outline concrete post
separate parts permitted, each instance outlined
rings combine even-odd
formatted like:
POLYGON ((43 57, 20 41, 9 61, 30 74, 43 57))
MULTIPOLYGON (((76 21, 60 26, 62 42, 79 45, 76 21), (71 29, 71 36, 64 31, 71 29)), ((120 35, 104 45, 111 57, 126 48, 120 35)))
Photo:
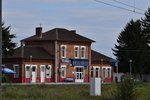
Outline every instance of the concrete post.
POLYGON ((101 78, 97 78, 93 77, 90 79, 90 96, 101 96, 101 78))

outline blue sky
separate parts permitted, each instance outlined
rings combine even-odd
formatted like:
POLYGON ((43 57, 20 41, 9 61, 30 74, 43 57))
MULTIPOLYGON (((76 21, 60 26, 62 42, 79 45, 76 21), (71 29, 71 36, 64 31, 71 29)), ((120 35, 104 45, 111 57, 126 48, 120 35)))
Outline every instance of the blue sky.
MULTIPOLYGON (((2 15, 3 21, 5 21, 6 25, 11 25, 11 33, 16 34, 17 38, 13 40, 18 43, 18 47, 20 44, 20 40, 35 34, 35 27, 39 26, 42 23, 43 31, 47 31, 53 28, 59 27, 60 28, 65 28, 69 30, 76 30, 77 33, 84 36, 89 38, 95 40, 96 42, 92 44, 92 49, 93 49, 106 55, 114 58, 111 48, 114 48, 115 43, 116 45, 116 40, 119 34, 126 24, 128 22, 132 19, 139 19, 144 17, 144 12, 145 11, 135 10, 143 14, 139 14, 124 10, 107 5, 100 3, 96 2, 93 0, 3 0, 2 15)), ((142 9, 146 11, 150 4, 150 0, 117 0, 119 1, 136 7, 142 9)), ((131 10, 135 9, 133 8, 125 6, 113 1, 114 0, 99 0, 116 6, 117 6, 126 8, 131 10)))

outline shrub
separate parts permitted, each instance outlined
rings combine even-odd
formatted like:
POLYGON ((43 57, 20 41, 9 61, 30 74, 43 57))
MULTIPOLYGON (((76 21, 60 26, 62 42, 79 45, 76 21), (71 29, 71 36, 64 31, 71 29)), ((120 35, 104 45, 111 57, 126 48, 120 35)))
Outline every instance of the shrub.
POLYGON ((2 75, 2 83, 9 83, 10 81, 10 80, 6 75, 2 75))
POLYGON ((136 99, 135 96, 136 98, 135 93, 135 85, 134 78, 132 76, 128 75, 127 75, 124 77, 123 78, 121 82, 117 84, 117 90, 115 96, 115 100, 135 100, 136 99))

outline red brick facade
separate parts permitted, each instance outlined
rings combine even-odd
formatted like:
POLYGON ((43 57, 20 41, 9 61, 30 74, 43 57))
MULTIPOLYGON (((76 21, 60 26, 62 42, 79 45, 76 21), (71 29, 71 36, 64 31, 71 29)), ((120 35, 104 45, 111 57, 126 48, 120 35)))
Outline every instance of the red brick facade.
MULTIPOLYGON (((94 77, 101 77, 104 83, 105 82, 112 82, 113 74, 113 69, 110 65, 108 60, 103 62, 92 60, 92 57, 91 52, 92 54, 91 45, 93 41, 94 40, 90 40, 82 36, 79 36, 75 33, 69 33, 72 32, 76 32, 74 31, 70 31, 61 29, 56 30, 54 31, 58 31, 58 39, 51 39, 52 38, 44 35, 49 34, 53 36, 53 30, 49 32, 43 33, 30 37, 21 41, 24 45, 18 49, 17 53, 17 48, 13 57, 3 58, 3 62, 6 66, 10 66, 11 69, 14 69, 14 64, 20 65, 19 66, 19 76, 15 79, 13 74, 8 76, 10 77, 12 82, 27 83, 31 82, 36 83, 47 82, 47 83, 51 82, 55 82, 56 79, 55 74, 57 74, 57 82, 63 82, 67 81, 76 82, 89 82, 90 80, 91 73, 91 69, 94 68, 95 74, 93 75, 99 75, 94 77), (72 37, 65 37, 66 34, 63 35, 63 32, 67 32, 68 36, 73 35, 72 37), (55 43, 57 40, 57 53, 55 50, 55 43), (57 64, 56 66, 55 63, 55 55, 57 55, 57 64), (64 55, 62 54, 62 50, 63 48, 65 52, 64 55), (57 71, 55 71, 55 67, 57 66, 57 71), (78 57, 74 57, 77 53, 78 57), (67 39, 69 38, 73 38, 71 40, 67 39), (36 36, 41 36, 37 38, 36 37, 36 36), (74 52, 77 50, 78 53, 74 52), (62 55, 65 56, 66 57, 62 57, 62 55), (98 73, 96 72, 99 71, 98 73)), ((39 29, 38 32, 40 32, 39 29)), ((104 58, 99 59, 100 60, 104 58)))

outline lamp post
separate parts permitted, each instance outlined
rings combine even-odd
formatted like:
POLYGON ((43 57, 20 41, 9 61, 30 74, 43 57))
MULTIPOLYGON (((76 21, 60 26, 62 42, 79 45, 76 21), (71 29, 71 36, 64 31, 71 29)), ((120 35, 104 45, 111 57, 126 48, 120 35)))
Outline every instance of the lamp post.
POLYGON ((132 73, 132 65, 131 67, 132 60, 131 59, 129 60, 130 66, 130 76, 132 73))

